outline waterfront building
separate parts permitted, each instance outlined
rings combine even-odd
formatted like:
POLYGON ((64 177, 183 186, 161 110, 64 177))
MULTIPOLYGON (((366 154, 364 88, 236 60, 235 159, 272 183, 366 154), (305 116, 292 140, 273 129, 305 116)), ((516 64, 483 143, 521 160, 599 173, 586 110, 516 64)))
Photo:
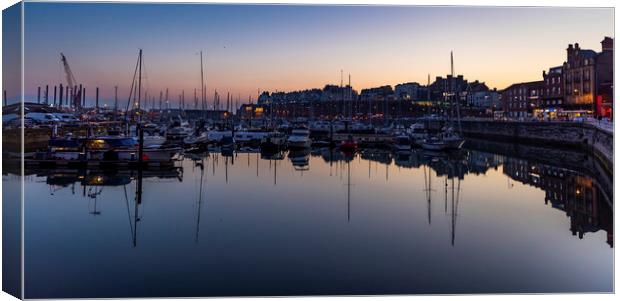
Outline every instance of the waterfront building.
POLYGON ((362 89, 360 95, 361 100, 379 100, 394 99, 394 92, 393 88, 389 85, 385 85, 385 86, 376 87, 374 88, 362 89))
POLYGON ((242 104, 239 109, 238 113, 238 117, 242 119, 259 119, 265 117, 268 112, 268 108, 266 105, 260 104, 242 104))
POLYGON ((564 87, 564 109, 590 112, 597 116, 602 116, 611 117, 613 105, 613 39, 609 37, 605 37, 601 42, 601 52, 598 53, 593 50, 581 49, 578 43, 570 44, 567 49, 567 60, 563 65, 564 87))
POLYGON ((431 98, 432 101, 437 102, 443 102, 445 99, 446 93, 455 94, 460 94, 466 91, 468 86, 467 80, 464 79, 463 75, 459 75, 455 77, 448 75, 444 78, 438 75, 434 82, 429 86, 431 98))
POLYGON ((601 42, 602 52, 597 55, 596 62, 596 84, 595 82, 596 88, 595 113, 599 116, 612 118, 613 102, 613 39, 609 37, 605 37, 601 42))
POLYGON ((335 85, 327 85, 322 89, 321 101, 328 101, 343 100, 348 101, 357 99, 357 92, 353 90, 351 86, 347 85, 342 87, 335 85))
POLYGON ((422 89, 423 87, 418 83, 414 82, 410 82, 406 83, 402 83, 395 86, 395 95, 398 100, 412 100, 414 101, 426 98, 427 96, 424 90, 423 92, 422 89))
POLYGON ((502 105, 500 99, 500 93, 495 90, 488 90, 486 91, 480 91, 467 93, 466 97, 467 101, 467 105, 473 107, 482 108, 493 111, 500 110, 502 109, 502 105))
POLYGON ((548 71, 543 71, 543 76, 544 86, 543 88, 540 102, 538 106, 535 110, 535 114, 540 117, 547 118, 555 118, 558 112, 562 107, 564 99, 563 66, 550 67, 548 71))
POLYGON ((578 43, 573 44, 569 44, 566 50, 567 54, 567 60, 563 63, 564 86, 564 102, 563 106, 564 110, 589 111, 590 113, 593 109, 595 90, 595 83, 596 61, 597 53, 592 50, 580 48, 578 43))
POLYGON ((197 120, 204 119, 219 120, 224 119, 231 115, 230 112, 223 110, 213 110, 191 109, 182 110, 176 109, 171 109, 169 110, 165 110, 161 111, 162 117, 167 118, 179 116, 182 116, 188 120, 197 120))
POLYGON ((544 86, 544 81, 534 81, 532 82, 528 82, 512 84, 501 92, 502 103, 504 108, 504 111, 509 118, 517 118, 521 119, 531 117, 535 109, 539 104, 544 86))

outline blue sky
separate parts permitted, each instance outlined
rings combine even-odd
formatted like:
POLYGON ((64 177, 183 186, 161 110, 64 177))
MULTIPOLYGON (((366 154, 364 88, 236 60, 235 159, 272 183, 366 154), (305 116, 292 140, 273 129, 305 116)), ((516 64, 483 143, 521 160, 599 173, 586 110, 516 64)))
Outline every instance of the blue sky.
POLYGON ((159 91, 169 88, 171 99, 176 100, 181 91, 185 91, 186 101, 193 96, 193 89, 200 87, 200 66, 198 52, 204 50, 208 96, 211 100, 215 88, 223 95, 229 92, 245 101, 251 94, 255 99, 257 90, 291 90, 320 87, 328 83, 339 83, 340 69, 351 75, 354 88, 359 89, 373 86, 411 81, 426 82, 427 74, 433 77, 449 73, 449 54, 454 51, 456 72, 469 78, 484 81, 492 87, 503 88, 514 82, 540 79, 543 70, 563 63, 567 44, 577 42, 585 48, 600 50, 600 42, 604 36, 613 36, 613 10, 588 8, 523 8, 368 6, 317 6, 178 4, 127 4, 25 3, 25 61, 26 95, 36 95, 36 86, 65 82, 59 60, 60 51, 66 55, 78 81, 86 85, 88 99, 94 98, 94 87, 99 86, 103 100, 110 102, 116 84, 121 95, 127 96, 138 49, 143 48, 146 72, 145 87, 150 95, 159 96, 159 91))

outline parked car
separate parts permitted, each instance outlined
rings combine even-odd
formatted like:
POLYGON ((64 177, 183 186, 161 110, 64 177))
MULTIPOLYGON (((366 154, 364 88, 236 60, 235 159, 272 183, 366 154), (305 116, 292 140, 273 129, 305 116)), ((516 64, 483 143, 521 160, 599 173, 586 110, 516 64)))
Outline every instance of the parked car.
POLYGON ((24 118, 29 118, 33 120, 35 123, 42 124, 51 124, 60 122, 60 119, 55 116, 51 113, 46 113, 30 112, 32 113, 27 113, 24 118))

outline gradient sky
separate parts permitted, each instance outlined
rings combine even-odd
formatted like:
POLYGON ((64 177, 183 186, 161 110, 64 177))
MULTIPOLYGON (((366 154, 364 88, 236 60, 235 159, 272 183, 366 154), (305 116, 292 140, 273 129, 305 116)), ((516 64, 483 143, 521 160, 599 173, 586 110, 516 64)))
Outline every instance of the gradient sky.
POLYGON ((426 83, 428 73, 433 78, 450 72, 450 51, 454 50, 455 72, 471 80, 477 79, 500 89, 512 83, 542 79, 541 71, 564 62, 566 44, 579 42, 582 47, 600 51, 600 42, 604 36, 613 36, 613 9, 577 8, 526 8, 362 6, 211 5, 207 4, 121 4, 25 3, 25 63, 26 97, 36 97, 36 86, 66 82, 59 60, 60 51, 65 54, 78 81, 86 85, 88 99, 94 98, 94 86, 100 86, 102 98, 110 105, 115 85, 119 85, 119 98, 126 100, 139 48, 143 48, 146 72, 145 87, 151 95, 159 95, 159 91, 168 87, 171 99, 176 101, 181 90, 185 90, 187 103, 192 101, 194 88, 200 88, 200 67, 198 51, 202 49, 205 53, 207 95, 210 101, 216 88, 225 99, 227 90, 246 101, 250 93, 255 100, 257 90, 284 91, 321 87, 328 83, 340 83, 340 69, 351 76, 354 89, 412 81, 426 83))

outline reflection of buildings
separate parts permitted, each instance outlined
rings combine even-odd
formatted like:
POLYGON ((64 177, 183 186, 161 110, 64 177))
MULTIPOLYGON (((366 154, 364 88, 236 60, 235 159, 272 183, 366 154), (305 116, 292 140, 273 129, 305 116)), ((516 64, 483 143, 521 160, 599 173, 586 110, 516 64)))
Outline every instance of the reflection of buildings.
POLYGON ((545 204, 551 203, 552 207, 566 212, 566 215, 570 217, 571 224, 570 231, 581 238, 588 232, 596 232, 601 229, 607 231, 607 243, 613 247, 613 216, 612 211, 605 200, 606 196, 599 188, 595 180, 581 175, 576 172, 562 168, 543 164, 528 162, 527 160, 508 158, 504 164, 504 173, 514 180, 545 190, 545 204))

